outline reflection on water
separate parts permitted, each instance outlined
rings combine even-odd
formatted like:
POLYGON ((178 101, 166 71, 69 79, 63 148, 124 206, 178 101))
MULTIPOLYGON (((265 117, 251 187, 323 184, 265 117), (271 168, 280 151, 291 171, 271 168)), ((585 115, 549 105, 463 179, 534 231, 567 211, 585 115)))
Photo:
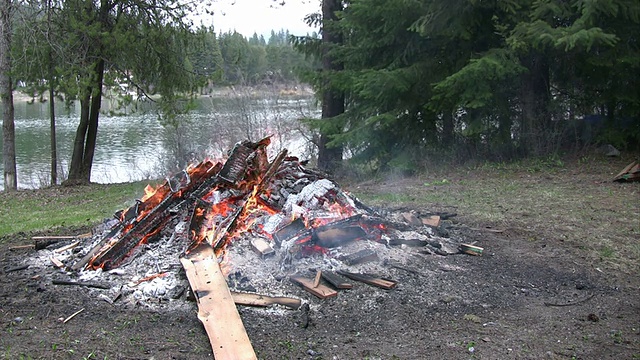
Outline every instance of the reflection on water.
MULTIPOLYGON (((306 139, 308 133, 297 119, 318 115, 312 99, 251 99, 246 97, 200 99, 197 110, 181 117, 179 126, 163 126, 159 115, 153 110, 138 111, 128 115, 111 116, 104 114, 100 116, 97 142, 92 171, 91 182, 114 183, 161 177, 182 167, 190 160, 200 160, 207 156, 220 157, 238 141, 247 139, 255 140, 272 134, 273 145, 269 148, 274 152, 286 147, 295 155, 308 158, 311 150, 306 139)), ((50 177, 50 138, 48 104, 15 102, 16 148, 19 188, 35 188, 48 185, 50 177)), ((66 109, 59 105, 56 111, 56 129, 59 164, 63 175, 67 173, 80 112, 78 106, 66 109)), ((0 189, 3 189, 3 179, 0 175, 0 189)), ((0 174, 3 165, 0 161, 0 174)))

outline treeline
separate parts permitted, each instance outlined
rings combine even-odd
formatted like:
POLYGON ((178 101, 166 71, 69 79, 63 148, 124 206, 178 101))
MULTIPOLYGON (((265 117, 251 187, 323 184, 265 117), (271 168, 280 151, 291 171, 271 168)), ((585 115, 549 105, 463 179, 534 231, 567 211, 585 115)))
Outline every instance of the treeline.
MULTIPOLYGON (((272 31, 267 41, 263 35, 254 34, 248 38, 235 31, 230 31, 217 34, 213 28, 201 26, 194 35, 199 41, 189 52, 189 58, 196 73, 201 79, 206 81, 208 86, 202 89, 206 91, 213 86, 243 84, 248 85, 288 83, 298 81, 298 74, 309 70, 315 67, 314 57, 305 55, 293 48, 288 30, 272 31)), ((308 35, 312 38, 318 38, 316 33, 308 35)))
POLYGON ((323 0, 323 9, 334 9, 333 14, 324 12, 323 31, 332 35, 319 40, 300 37, 297 42, 300 50, 312 53, 325 52, 323 71, 308 76, 319 92, 329 93, 344 105, 344 112, 319 121, 316 125, 328 140, 327 148, 347 149, 356 159, 379 168, 397 167, 408 170, 415 169, 428 157, 449 160, 479 158, 502 160, 525 156, 547 156, 563 150, 574 150, 597 140, 609 142, 620 148, 637 149, 640 142, 640 2, 636 0, 567 1, 557 0, 459 1, 437 0, 323 0))

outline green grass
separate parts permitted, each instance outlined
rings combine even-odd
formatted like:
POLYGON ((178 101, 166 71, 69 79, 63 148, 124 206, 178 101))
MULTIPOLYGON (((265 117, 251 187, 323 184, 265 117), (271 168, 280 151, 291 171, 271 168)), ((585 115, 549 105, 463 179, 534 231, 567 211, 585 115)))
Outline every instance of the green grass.
POLYGON ((94 184, 88 186, 68 187, 56 187, 38 190, 24 190, 12 193, 0 192, 0 242, 7 235, 23 232, 43 231, 63 227, 78 227, 94 225, 103 219, 111 217, 115 211, 131 206, 136 198, 140 198, 144 193, 145 182, 106 185, 94 184))
POLYGON ((472 227, 490 226, 503 229, 531 241, 564 242, 585 251, 590 258, 599 259, 612 267, 630 271, 637 268, 640 257, 638 242, 640 238, 640 205, 637 200, 640 193, 640 183, 621 184, 610 181, 631 159, 584 158, 577 159, 520 162, 508 164, 485 164, 475 167, 457 167, 441 168, 413 179, 396 179, 357 185, 352 190, 365 204, 383 206, 408 206, 420 210, 454 212, 459 215, 455 220, 472 227), (437 182, 443 179, 447 179, 446 185, 437 182))

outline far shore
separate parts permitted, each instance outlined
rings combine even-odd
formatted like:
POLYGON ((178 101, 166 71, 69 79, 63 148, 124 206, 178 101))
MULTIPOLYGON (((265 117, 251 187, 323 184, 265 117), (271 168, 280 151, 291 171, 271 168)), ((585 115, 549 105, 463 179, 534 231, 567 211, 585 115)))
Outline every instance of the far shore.
MULTIPOLYGON (((284 97, 312 97, 315 93, 308 84, 292 83, 290 84, 265 84, 248 86, 246 85, 234 85, 214 87, 203 90, 199 96, 202 97, 267 97, 275 96, 284 97)), ((49 98, 48 93, 38 97, 34 97, 20 90, 14 90, 13 95, 14 103, 19 102, 46 102, 49 98)))

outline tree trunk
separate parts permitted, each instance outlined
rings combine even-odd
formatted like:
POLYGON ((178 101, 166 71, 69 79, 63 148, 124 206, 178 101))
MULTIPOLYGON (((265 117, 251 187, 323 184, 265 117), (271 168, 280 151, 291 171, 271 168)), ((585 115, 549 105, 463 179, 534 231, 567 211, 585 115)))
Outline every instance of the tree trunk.
POLYGON ((15 145, 15 132, 14 113, 12 80, 10 75, 12 70, 11 63, 11 9, 12 7, 11 0, 0 0, 0 96, 3 109, 3 155, 4 177, 4 190, 11 191, 17 190, 17 171, 15 145))
POLYGON ((102 89, 104 73, 104 59, 99 59, 95 67, 93 86, 80 100, 81 106, 81 116, 74 143, 74 146, 68 180, 63 184, 70 185, 88 184, 90 182, 92 165, 96 144, 99 114, 101 105, 102 89))
POLYGON ((103 59, 99 59, 96 68, 96 86, 92 92, 91 105, 86 141, 84 149, 83 164, 83 174, 88 182, 89 181, 91 172, 97 137, 98 121, 101 104, 102 90, 105 63, 103 59))
POLYGON ((47 32, 46 36, 49 47, 47 55, 48 68, 49 96, 50 128, 50 144, 51 166, 51 185, 53 186, 57 184, 57 147, 56 134, 55 111, 55 101, 54 66, 52 53, 53 53, 51 34, 52 31, 51 26, 52 21, 51 17, 52 13, 52 7, 51 0, 47 0, 47 32))
POLYGON ((550 120, 548 111, 549 95, 549 67, 544 55, 537 53, 532 53, 521 59, 522 64, 529 70, 522 76, 521 89, 521 103, 522 113, 520 125, 520 136, 521 150, 525 156, 532 155, 542 155, 547 152, 553 140, 548 133, 550 129, 550 120))
MULTIPOLYGON (((342 5, 341 0, 322 0, 322 7, 323 22, 322 31, 322 41, 323 45, 322 56, 322 70, 327 72, 331 71, 342 70, 343 68, 342 64, 335 62, 330 55, 330 49, 332 45, 342 43, 342 38, 336 31, 331 29, 330 23, 337 20, 336 11, 342 10, 342 5)), ((342 146, 327 146, 331 136, 341 131, 341 129, 334 129, 328 130, 325 126, 321 131, 318 146, 318 168, 328 172, 332 172, 336 170, 342 161, 343 151, 342 146)), ((345 98, 342 92, 331 89, 328 83, 324 83, 322 95, 322 119, 329 119, 344 113, 345 109, 345 98)))
POLYGON ((52 66, 50 63, 49 84, 49 100, 50 122, 50 133, 51 167, 51 184, 52 186, 57 184, 57 150, 56 131, 55 108, 54 88, 53 81, 53 77, 52 66))
POLYGON ((75 136, 71 162, 70 161, 69 175, 68 179, 62 184, 66 185, 76 185, 82 183, 83 176, 82 175, 82 168, 85 143, 89 120, 90 104, 91 95, 88 90, 87 93, 82 96, 80 100, 80 105, 81 109, 80 120, 75 136))
POLYGON ((442 137, 442 143, 446 148, 450 148, 453 143, 454 135, 454 123, 453 110, 443 112, 442 117, 443 124, 442 137))

